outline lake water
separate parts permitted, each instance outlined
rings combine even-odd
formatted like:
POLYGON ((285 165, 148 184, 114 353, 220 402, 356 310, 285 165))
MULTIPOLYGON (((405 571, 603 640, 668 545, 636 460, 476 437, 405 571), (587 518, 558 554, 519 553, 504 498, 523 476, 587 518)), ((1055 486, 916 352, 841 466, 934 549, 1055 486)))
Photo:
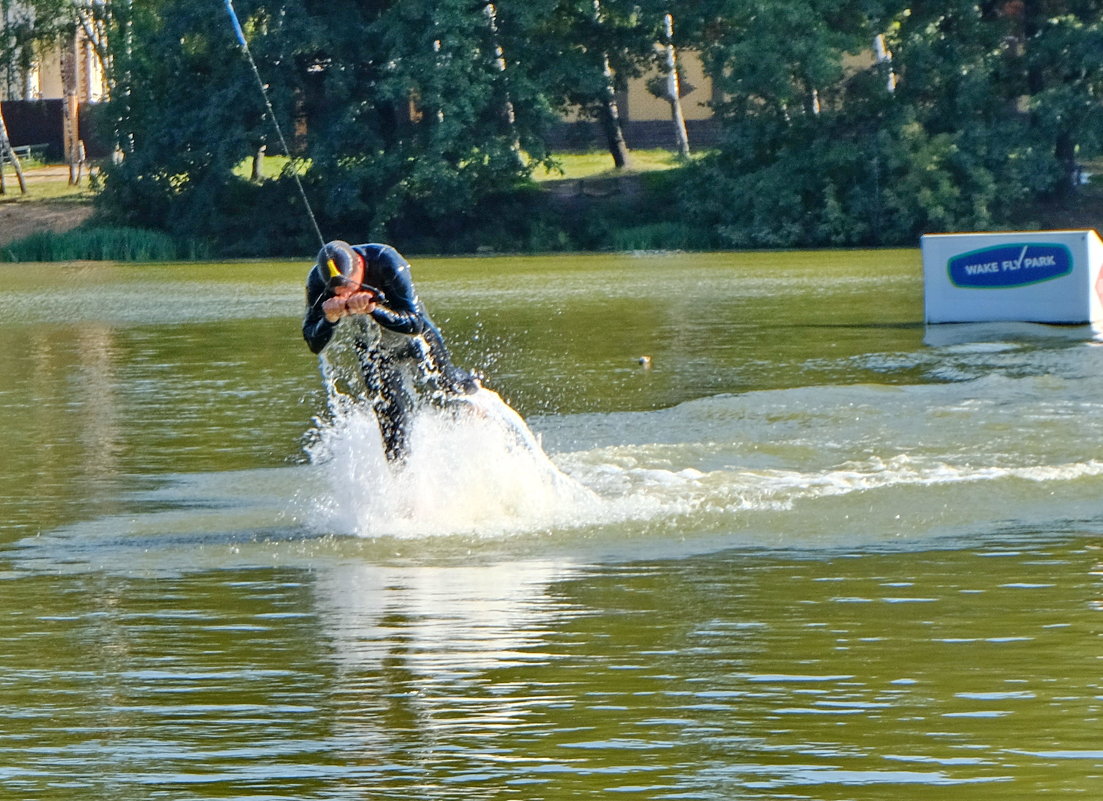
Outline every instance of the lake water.
POLYGON ((522 448, 492 415, 421 419, 408 472, 393 474, 382 461, 373 422, 357 409, 332 404, 299 331, 305 264, 0 266, 0 797, 16 799, 710 799, 1035 799, 1044 795, 1095 797, 1103 790, 1103 347, 1088 329, 1019 325, 923 327, 919 253, 909 251, 414 260, 415 280, 460 364, 474 369, 525 418, 544 451, 522 448))

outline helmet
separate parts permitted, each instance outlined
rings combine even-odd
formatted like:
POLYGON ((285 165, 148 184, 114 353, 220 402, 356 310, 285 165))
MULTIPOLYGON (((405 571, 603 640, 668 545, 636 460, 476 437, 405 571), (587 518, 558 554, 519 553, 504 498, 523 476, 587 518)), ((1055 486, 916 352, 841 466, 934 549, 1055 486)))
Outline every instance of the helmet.
POLYGON ((324 245, 317 255, 317 264, 328 285, 332 286, 341 283, 342 279, 350 279, 360 261, 360 256, 346 241, 334 240, 324 245))

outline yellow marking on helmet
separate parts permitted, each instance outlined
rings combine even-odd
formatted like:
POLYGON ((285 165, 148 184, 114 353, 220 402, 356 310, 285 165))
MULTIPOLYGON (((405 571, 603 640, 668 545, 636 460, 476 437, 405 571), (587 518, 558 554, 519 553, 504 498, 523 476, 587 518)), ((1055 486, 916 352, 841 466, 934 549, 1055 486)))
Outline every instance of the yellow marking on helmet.
POLYGON ((326 263, 328 268, 330 278, 334 278, 340 276, 341 274, 332 258, 329 258, 326 263))

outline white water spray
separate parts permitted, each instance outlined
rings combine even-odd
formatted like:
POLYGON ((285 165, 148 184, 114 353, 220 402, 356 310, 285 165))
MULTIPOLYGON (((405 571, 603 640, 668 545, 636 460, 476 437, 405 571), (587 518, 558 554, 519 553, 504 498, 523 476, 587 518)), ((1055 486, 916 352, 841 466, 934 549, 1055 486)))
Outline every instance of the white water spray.
POLYGON ((420 537, 436 535, 499 536, 506 532, 541 529, 568 524, 597 500, 592 492, 560 470, 547 456, 523 419, 494 392, 484 388, 441 409, 424 404, 416 413, 410 434, 408 456, 400 465, 387 462, 376 420, 368 405, 347 396, 331 394, 330 419, 318 424, 315 441, 307 450, 320 475, 318 485, 332 490, 315 493, 312 526, 327 532, 366 537, 420 537))

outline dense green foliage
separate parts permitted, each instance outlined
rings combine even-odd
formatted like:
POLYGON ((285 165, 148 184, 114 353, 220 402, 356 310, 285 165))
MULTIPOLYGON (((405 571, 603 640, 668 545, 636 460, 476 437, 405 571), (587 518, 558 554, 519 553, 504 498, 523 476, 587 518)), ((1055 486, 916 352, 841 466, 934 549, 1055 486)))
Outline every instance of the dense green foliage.
POLYGON ((238 12, 282 127, 291 140, 295 158, 278 180, 255 183, 234 175, 234 167, 260 147, 279 148, 255 82, 223 8, 188 0, 160 0, 144 6, 131 22, 132 44, 125 60, 136 79, 116 104, 124 104, 125 158, 107 171, 102 201, 105 213, 129 224, 162 227, 179 234, 206 233, 228 254, 292 252, 310 244, 312 232, 291 178, 297 170, 327 235, 348 238, 404 238, 404 232, 443 239, 468 229, 484 204, 524 181, 528 169, 520 153, 543 156, 543 141, 536 132, 550 118, 550 108, 518 68, 503 73, 495 64, 495 37, 508 38, 511 29, 504 18, 493 29, 482 9, 460 0, 306 4, 239 3, 238 12), (507 100, 518 111, 511 121, 506 114, 507 100))
POLYGON ((710 69, 729 99, 719 110, 726 122, 727 139, 718 156, 696 169, 682 196, 686 208, 727 246, 747 247, 910 243, 922 232, 979 229, 1028 224, 1023 212, 1038 199, 1060 199, 1074 192, 1078 157, 1099 153, 1103 78, 1103 3, 1013 2, 978 4, 945 1, 908 7, 901 3, 730 3, 726 33, 707 48, 710 69), (858 52, 882 32, 894 59, 863 70, 843 71, 846 56, 858 52))
MULTIPOLYGON (((236 169, 261 148, 280 150, 264 102, 219 0, 148 0, 140 4, 103 3, 114 95, 110 109, 122 158, 106 170, 100 219, 209 240, 222 256, 301 252, 318 242, 291 177, 299 174, 327 237, 390 239, 408 250, 448 251, 640 247, 772 247, 910 244, 923 232, 1031 225, 1030 210, 1040 201, 1063 202, 1075 195, 1078 163, 1103 147, 1103 0, 1008 0, 978 4, 949 0, 913 5, 892 0, 693 0, 673 5, 657 0, 501 0, 493 5, 465 0, 304 0, 238 0, 237 13, 293 152, 281 176, 253 182, 236 169), (675 13, 677 46, 699 50, 723 101, 714 106, 723 139, 709 155, 609 201, 557 199, 531 185, 529 171, 549 160, 548 135, 559 114, 572 109, 601 120, 607 95, 656 60, 662 14, 675 13)), ((44 13, 63 14, 56 0, 36 0, 44 13)))

